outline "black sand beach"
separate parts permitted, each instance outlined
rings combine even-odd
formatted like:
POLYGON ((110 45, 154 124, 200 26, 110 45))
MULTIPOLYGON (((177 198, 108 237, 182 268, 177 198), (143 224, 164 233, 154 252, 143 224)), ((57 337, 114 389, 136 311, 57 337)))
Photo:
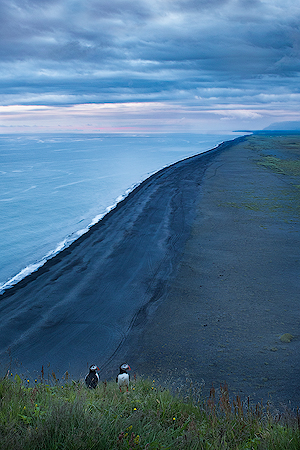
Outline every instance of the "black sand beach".
POLYGON ((209 152, 180 162, 157 173, 143 183, 89 232, 39 269, 0 297, 0 350, 3 371, 10 360, 21 363, 19 370, 37 377, 42 365, 60 378, 67 369, 74 377, 83 376, 89 363, 98 363, 102 380, 114 376, 120 363, 127 361, 135 373, 153 377, 159 382, 166 380, 174 386, 191 381, 207 389, 228 382, 230 392, 253 398, 300 406, 299 381, 299 321, 300 317, 299 296, 300 272, 299 268, 300 136, 257 135, 237 139, 209 152), (288 332, 293 337, 289 342, 282 342, 280 337, 288 332))

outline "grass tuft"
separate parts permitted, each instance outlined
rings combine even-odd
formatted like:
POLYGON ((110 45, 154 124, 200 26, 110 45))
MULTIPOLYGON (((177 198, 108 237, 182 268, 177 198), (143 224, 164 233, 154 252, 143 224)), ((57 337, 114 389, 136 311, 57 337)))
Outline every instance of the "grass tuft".
POLYGON ((259 404, 251 406, 249 399, 244 405, 239 396, 231 401, 227 385, 221 386, 219 396, 213 386, 208 399, 199 400, 200 395, 182 398, 173 394, 169 390, 156 385, 155 380, 141 379, 134 379, 129 392, 119 392, 115 382, 103 382, 94 390, 88 390, 82 382, 66 381, 62 385, 53 376, 54 383, 48 384, 43 379, 31 386, 28 380, 23 381, 19 376, 8 373, 0 383, 1 408, 0 413, 0 448, 4 450, 41 450, 80 450, 97 449, 110 450, 141 449, 145 450, 190 449, 232 449, 249 450, 284 449, 295 450, 300 448, 300 418, 297 411, 281 414, 272 415, 268 409, 259 404))

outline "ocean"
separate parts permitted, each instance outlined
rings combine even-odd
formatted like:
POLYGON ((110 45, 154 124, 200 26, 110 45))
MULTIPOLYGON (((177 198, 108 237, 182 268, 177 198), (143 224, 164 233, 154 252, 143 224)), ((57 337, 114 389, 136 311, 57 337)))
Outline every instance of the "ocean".
POLYGON ((210 150, 222 142, 242 135, 237 133, 212 134, 116 135, 75 134, 45 135, 0 135, 0 230, 1 234, 0 247, 0 293, 40 267, 47 260, 69 245, 97 222, 141 182, 160 169, 184 158, 210 150))

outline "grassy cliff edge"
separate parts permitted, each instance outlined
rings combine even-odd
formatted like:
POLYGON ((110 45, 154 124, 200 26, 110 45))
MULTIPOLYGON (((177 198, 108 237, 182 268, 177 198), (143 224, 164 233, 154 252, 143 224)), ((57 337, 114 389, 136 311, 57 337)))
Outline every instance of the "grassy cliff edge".
POLYGON ((226 384, 216 394, 216 390, 212 388, 208 399, 203 399, 201 393, 189 386, 184 396, 172 394, 169 390, 156 385, 155 380, 133 378, 129 392, 120 392, 113 381, 101 382, 96 390, 88 390, 81 381, 58 381, 53 373, 51 381, 35 380, 35 384, 31 386, 28 380, 22 380, 19 376, 9 373, 0 383, 1 408, 0 413, 0 448, 17 450, 54 449, 103 449, 107 450, 124 449, 239 449, 244 450, 275 449, 300 449, 299 412, 270 412, 269 405, 251 405, 249 398, 245 405, 238 396, 231 401, 226 384))

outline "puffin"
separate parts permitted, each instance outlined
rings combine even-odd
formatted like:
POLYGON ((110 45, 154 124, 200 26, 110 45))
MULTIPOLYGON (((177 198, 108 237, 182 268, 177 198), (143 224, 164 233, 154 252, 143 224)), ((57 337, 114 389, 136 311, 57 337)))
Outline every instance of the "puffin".
POLYGON ((128 393, 129 384, 130 380, 130 376, 127 372, 127 370, 131 370, 130 366, 128 364, 124 363, 119 367, 120 372, 116 378, 116 381, 120 390, 120 392, 122 391, 121 387, 124 386, 126 386, 128 393))
POLYGON ((100 369, 96 366, 98 365, 92 364, 89 369, 89 373, 86 375, 85 380, 86 386, 91 389, 95 389, 97 387, 99 380, 99 376, 97 372, 96 371, 100 369))

